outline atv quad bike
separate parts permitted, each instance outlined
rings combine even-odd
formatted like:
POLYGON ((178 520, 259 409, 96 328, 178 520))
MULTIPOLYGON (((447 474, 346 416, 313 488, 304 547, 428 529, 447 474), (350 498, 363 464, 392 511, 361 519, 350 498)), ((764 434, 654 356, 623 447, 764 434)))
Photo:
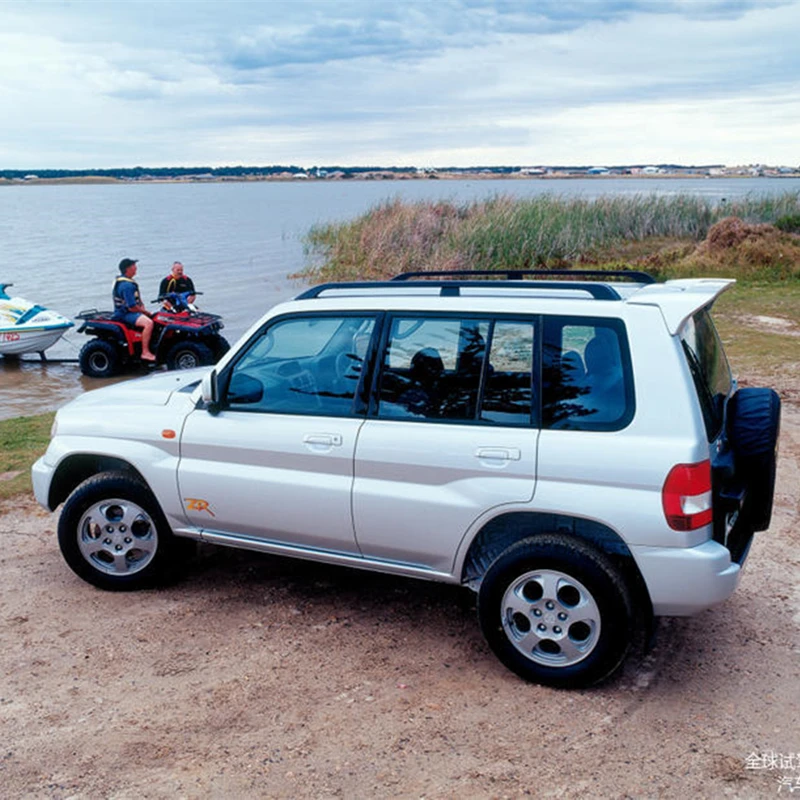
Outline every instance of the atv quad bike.
POLYGON ((84 321, 78 331, 94 337, 82 347, 79 356, 80 369, 87 377, 106 378, 137 366, 165 366, 170 370, 190 368, 215 364, 227 351, 230 345, 218 332, 225 326, 219 315, 192 310, 187 301, 188 294, 169 293, 152 301, 167 304, 151 315, 154 324, 150 348, 156 356, 156 362, 148 362, 141 359, 142 331, 113 317, 113 312, 94 309, 84 310, 76 317, 84 321))

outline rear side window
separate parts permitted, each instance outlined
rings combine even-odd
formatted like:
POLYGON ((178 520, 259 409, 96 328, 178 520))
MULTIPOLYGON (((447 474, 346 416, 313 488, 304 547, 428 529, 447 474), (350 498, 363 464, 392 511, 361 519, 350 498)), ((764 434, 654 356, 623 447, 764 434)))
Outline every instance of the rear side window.
POLYGON ((625 327, 620 319, 545 317, 543 328, 543 426, 547 428, 608 431, 622 429, 632 420, 634 412, 634 391, 630 358, 625 327))
POLYGON ((528 425, 532 423, 532 408, 533 392, 532 379, 534 356, 535 327, 532 321, 498 321, 493 324, 490 355, 481 405, 481 420, 506 425, 528 425))
POLYGON ((404 317, 392 319, 380 374, 378 416, 385 418, 406 418, 440 420, 475 420, 490 324, 487 320, 449 317, 436 318, 404 317))
POLYGON ((680 336, 685 356, 689 365, 700 404, 709 441, 715 440, 722 428, 724 416, 724 403, 732 388, 732 378, 729 364, 715 327, 707 310, 703 309, 688 319, 682 328, 680 336))
POLYGON ((466 317, 398 317, 391 320, 381 360, 377 389, 377 416, 381 418, 427 420, 527 426, 533 424, 533 385, 536 324, 532 321, 496 320, 466 317))

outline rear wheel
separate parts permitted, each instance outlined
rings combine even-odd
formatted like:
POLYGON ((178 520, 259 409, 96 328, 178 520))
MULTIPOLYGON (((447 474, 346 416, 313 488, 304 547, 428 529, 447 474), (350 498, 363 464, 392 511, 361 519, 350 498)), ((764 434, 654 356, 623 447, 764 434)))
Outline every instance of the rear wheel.
POLYGON ((116 374, 119 369, 120 360, 117 348, 111 343, 101 339, 93 339, 85 344, 82 348, 79 355, 79 362, 82 373, 88 377, 99 378, 108 378, 116 374))
POLYGON ((198 367, 211 365, 215 363, 215 358, 210 348, 203 343, 190 341, 176 343, 168 352, 166 358, 167 367, 171 370, 190 369, 198 367))
POLYGON ((606 556, 584 543, 561 536, 549 535, 521 541, 510 547, 490 566, 481 584, 478 601, 479 622, 488 644, 506 666, 526 680, 561 688, 589 686, 609 677, 622 663, 633 639, 633 615, 629 591, 620 573, 606 556))
POLYGON ((107 472, 96 475, 83 483, 70 495, 63 508, 58 525, 58 538, 62 555, 75 573, 89 583, 106 590, 128 590, 144 588, 164 581, 191 551, 192 541, 175 539, 155 498, 143 483, 121 472, 107 472))

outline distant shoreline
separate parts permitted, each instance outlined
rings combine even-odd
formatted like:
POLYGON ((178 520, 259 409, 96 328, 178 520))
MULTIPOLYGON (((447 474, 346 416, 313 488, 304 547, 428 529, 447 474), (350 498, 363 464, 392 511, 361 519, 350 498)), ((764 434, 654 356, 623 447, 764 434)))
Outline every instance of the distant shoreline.
POLYGON ((52 178, 0 179, 0 186, 67 185, 118 185, 173 184, 234 183, 269 182, 290 183, 373 182, 444 180, 449 181, 465 180, 478 181, 487 180, 532 181, 593 180, 599 181, 618 180, 704 180, 708 179, 755 180, 762 178, 800 178, 800 173, 760 175, 738 174, 727 174, 713 175, 688 173, 632 174, 547 174, 451 173, 445 172, 429 174, 375 172, 351 177, 316 177, 308 174, 301 177, 287 175, 196 177, 151 177, 133 179, 95 176, 52 178))

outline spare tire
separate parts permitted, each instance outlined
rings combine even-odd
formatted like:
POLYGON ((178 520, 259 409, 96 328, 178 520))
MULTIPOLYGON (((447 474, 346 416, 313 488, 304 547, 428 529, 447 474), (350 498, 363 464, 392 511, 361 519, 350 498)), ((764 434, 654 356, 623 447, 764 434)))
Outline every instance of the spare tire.
POLYGON ((739 389, 728 402, 727 419, 728 437, 733 450, 737 475, 745 482, 747 493, 743 513, 753 531, 762 531, 769 527, 772 513, 780 422, 780 398, 774 390, 766 388, 748 388, 739 389))

